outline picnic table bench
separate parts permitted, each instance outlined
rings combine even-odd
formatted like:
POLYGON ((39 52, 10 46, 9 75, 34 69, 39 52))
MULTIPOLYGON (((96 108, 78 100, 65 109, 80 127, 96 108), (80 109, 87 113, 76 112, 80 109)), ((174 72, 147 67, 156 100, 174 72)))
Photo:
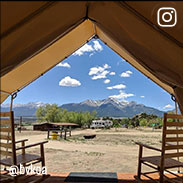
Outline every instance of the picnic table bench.
POLYGON ((50 136, 54 136, 51 134, 50 133, 50 132, 54 132, 59 133, 55 136, 62 138, 64 135, 64 140, 66 140, 68 132, 70 137, 71 136, 72 126, 78 126, 78 124, 72 123, 53 123, 58 127, 56 128, 52 128, 48 129, 47 138, 48 140, 50 136))
POLYGON ((47 138, 47 139, 51 138, 49 137, 54 135, 53 134, 49 132, 54 132, 58 133, 57 136, 61 138, 63 137, 63 133, 64 134, 64 138, 66 141, 67 134, 68 132, 70 137, 71 135, 71 129, 66 129, 68 128, 64 129, 59 129, 51 128, 53 129, 48 129, 47 138), (60 132, 60 136, 59 134, 60 132))

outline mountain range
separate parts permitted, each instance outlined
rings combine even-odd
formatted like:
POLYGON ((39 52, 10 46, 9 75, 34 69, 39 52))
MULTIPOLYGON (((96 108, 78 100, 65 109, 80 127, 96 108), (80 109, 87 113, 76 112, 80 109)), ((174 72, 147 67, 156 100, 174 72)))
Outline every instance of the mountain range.
POLYGON ((79 103, 75 103, 65 104, 60 107, 67 109, 69 111, 85 112, 87 111, 91 112, 94 110, 96 110, 98 116, 101 117, 105 116, 114 117, 131 117, 135 115, 143 112, 149 114, 153 114, 159 116, 163 116, 163 111, 150 107, 148 107, 142 104, 139 104, 133 101, 129 102, 125 101, 120 101, 116 99, 112 98, 106 98, 108 99, 100 100, 87 100, 83 102, 79 103))
MULTIPOLYGON (((35 113, 38 107, 46 105, 44 104, 46 103, 38 102, 29 102, 31 103, 23 104, 14 104, 13 107, 14 115, 17 116, 35 116, 35 113)), ((10 110, 10 104, 2 104, 1 107, 1 112, 6 112, 10 110)))
MULTIPOLYGON (((78 103, 74 103, 64 104, 59 107, 64 108, 70 111, 84 112, 88 111, 91 112, 96 109, 97 115, 97 116, 101 117, 105 116, 114 117, 131 117, 135 115, 143 112, 148 114, 152 114, 163 117, 163 111, 161 111, 152 107, 149 107, 142 104, 137 103, 133 101, 129 102, 125 101, 120 101, 116 99, 112 98, 106 98, 108 99, 98 100, 86 100, 82 102, 78 103)), ((41 106, 47 105, 45 103, 39 102, 30 102, 32 103, 24 104, 14 104, 13 111, 14 109, 15 116, 35 116, 36 109, 41 106)), ((1 105, 1 110, 2 112, 10 110, 9 109, 9 105, 7 104, 1 105)))

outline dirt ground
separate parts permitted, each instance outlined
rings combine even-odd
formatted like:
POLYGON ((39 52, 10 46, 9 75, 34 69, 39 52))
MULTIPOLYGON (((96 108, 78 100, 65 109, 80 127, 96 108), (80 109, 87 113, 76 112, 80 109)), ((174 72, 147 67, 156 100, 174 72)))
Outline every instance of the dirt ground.
MULTIPOLYGON (((158 147, 160 147, 161 134, 161 130, 152 131, 152 128, 130 129, 120 128, 116 129, 114 128, 105 130, 99 129, 95 130, 89 129, 84 130, 78 129, 72 131, 72 136, 67 138, 67 140, 62 139, 56 140, 50 140, 45 146, 45 151, 46 165, 48 172, 123 172, 134 173, 137 171, 138 145, 135 144, 135 142, 140 142, 158 147), (84 139, 83 134, 96 134, 96 138, 88 140, 84 139)), ((27 130, 20 133, 16 130, 16 140, 28 138, 29 140, 26 144, 30 144, 41 141, 47 140, 47 132, 27 130)), ((146 155, 160 155, 156 152, 151 150, 145 150, 144 153, 146 155)), ((39 146, 35 148, 29 148, 29 152, 38 154, 40 150, 39 146)))

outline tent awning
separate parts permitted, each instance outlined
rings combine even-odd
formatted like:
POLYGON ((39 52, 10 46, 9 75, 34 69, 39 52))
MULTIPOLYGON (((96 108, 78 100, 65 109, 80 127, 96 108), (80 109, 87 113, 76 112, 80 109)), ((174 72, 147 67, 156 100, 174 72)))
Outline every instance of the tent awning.
POLYGON ((34 1, 30 2, 6 2, 1 2, 1 92, 1 103, 6 99, 8 95, 24 87, 34 80, 39 77, 65 58, 71 54, 93 36, 96 35, 104 42, 132 65, 164 89, 175 96, 179 104, 181 110, 183 113, 183 18, 183 2, 124 2, 90 2, 86 1, 78 2, 38 2, 34 1), (160 7, 172 7, 176 9, 177 13, 177 25, 171 28, 161 27, 157 24, 157 12, 160 7))

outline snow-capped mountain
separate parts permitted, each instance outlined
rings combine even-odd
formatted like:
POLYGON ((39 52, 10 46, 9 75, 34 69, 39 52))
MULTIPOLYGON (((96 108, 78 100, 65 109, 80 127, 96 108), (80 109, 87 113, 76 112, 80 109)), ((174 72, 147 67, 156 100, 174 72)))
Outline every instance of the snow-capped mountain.
POLYGON ((96 107, 98 107, 105 104, 111 103, 111 104, 119 107, 123 107, 129 103, 130 102, 124 101, 120 101, 111 97, 109 97, 109 98, 101 100, 86 100, 80 103, 82 105, 86 105, 96 107))
MULTIPOLYGON (((28 107, 26 106, 33 108, 43 106, 46 104, 42 102, 29 102, 31 103, 23 104, 14 104, 13 107, 28 107)), ((1 107, 5 108, 9 108, 10 106, 10 104, 2 104, 1 107)))
MULTIPOLYGON (((41 106, 47 105, 45 103, 41 102, 29 102, 31 103, 23 104, 15 104, 13 105, 13 109, 15 116, 35 116, 36 109, 41 106)), ((10 104, 2 104, 1 106, 1 110, 2 112, 9 111, 10 109, 10 104)))
POLYGON ((135 101, 127 102, 129 101, 120 101, 116 99, 112 98, 106 98, 108 99, 98 100, 86 100, 80 103, 75 103, 65 104, 60 107, 67 109, 69 111, 76 111, 80 112, 80 111, 84 112, 88 111, 91 112, 94 110, 98 111, 97 112, 97 115, 101 117, 102 116, 121 117, 131 117, 136 114, 144 112, 148 114, 154 114, 158 116, 163 116, 163 112, 154 108, 145 106, 146 105, 136 103, 135 101))
POLYGON ((101 101, 99 100, 87 100, 80 103, 82 105, 86 105, 90 106, 97 107, 101 105, 101 101))
MULTIPOLYGON (((142 104, 139 104, 133 101, 129 102, 125 101, 120 101, 116 99, 112 98, 106 98, 108 99, 98 100, 86 100, 82 102, 78 103, 73 103, 61 105, 60 107, 63 108, 67 109, 69 111, 85 112, 87 111, 91 112, 95 110, 96 110, 98 116, 100 117, 104 116, 117 117, 131 117, 137 114, 144 112, 148 114, 154 114, 158 116, 163 116, 163 112, 151 107, 148 107, 142 104)), ((38 107, 46 105, 45 103, 39 102, 30 102, 32 103, 22 104, 14 104, 13 106, 13 110, 15 114, 15 116, 35 116, 35 113, 38 107)), ((1 110, 2 112, 7 111, 9 111, 10 104, 2 104, 1 106, 1 110)))

